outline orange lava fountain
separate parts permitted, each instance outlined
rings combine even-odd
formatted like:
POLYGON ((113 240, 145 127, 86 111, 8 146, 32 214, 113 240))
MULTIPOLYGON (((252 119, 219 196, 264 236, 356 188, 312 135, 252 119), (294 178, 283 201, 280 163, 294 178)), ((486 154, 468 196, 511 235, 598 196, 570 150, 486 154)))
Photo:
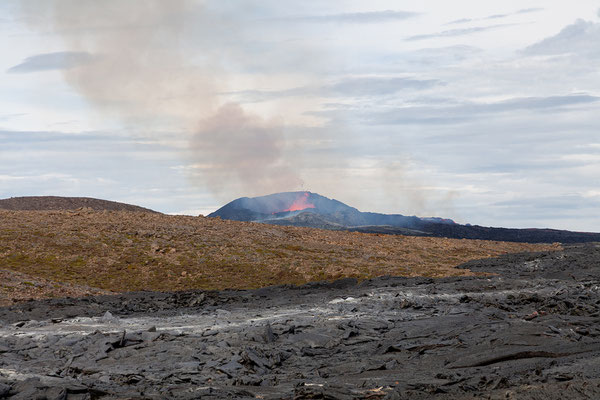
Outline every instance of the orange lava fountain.
POLYGON ((289 208, 282 211, 283 212, 297 211, 311 208, 315 208, 315 205, 309 202, 308 200, 309 196, 309 192, 305 192, 300 197, 295 200, 289 208))

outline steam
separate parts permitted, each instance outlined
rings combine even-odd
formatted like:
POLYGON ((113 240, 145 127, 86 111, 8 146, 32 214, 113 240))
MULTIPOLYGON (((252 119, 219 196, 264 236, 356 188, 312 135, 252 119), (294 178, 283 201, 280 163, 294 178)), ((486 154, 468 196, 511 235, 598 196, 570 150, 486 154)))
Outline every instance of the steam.
POLYGON ((427 185, 425 176, 415 176, 410 174, 410 170, 406 167, 411 162, 408 158, 400 162, 389 162, 381 165, 382 175, 384 178, 380 183, 386 198, 394 204, 397 210, 402 210, 409 215, 428 216, 434 217, 443 216, 452 216, 453 219, 460 219, 460 215, 455 207, 454 202, 459 195, 456 191, 449 189, 442 189, 427 185))
POLYGON ((192 147, 202 152, 203 162, 197 167, 201 171, 200 178, 205 178, 210 188, 217 193, 223 193, 225 184, 230 187, 235 181, 238 191, 252 196, 263 194, 267 191, 275 191, 280 188, 301 186, 302 182, 292 170, 283 162, 282 153, 284 144, 283 135, 283 123, 278 120, 265 120, 258 116, 246 112, 238 104, 225 104, 214 115, 201 121, 192 140, 192 147))
POLYGON ((150 135, 169 129, 178 129, 189 143, 187 159, 200 168, 194 170, 194 182, 207 185, 219 198, 227 198, 241 191, 253 194, 294 189, 301 185, 301 180, 284 161, 285 136, 283 121, 260 117, 233 103, 224 104, 218 95, 230 89, 227 69, 232 61, 223 46, 215 45, 220 40, 235 41, 242 28, 240 23, 208 9, 204 2, 185 0, 22 0, 20 9, 30 25, 41 32, 60 34, 68 50, 92 54, 92 61, 76 67, 62 70, 66 81, 82 95, 100 116, 116 118, 137 131, 150 135), (190 40, 204 49, 202 53, 186 52, 190 40))
MULTIPOLYGON (((248 16, 258 3, 230 2, 195 0, 20 0, 15 3, 21 18, 42 35, 58 35, 65 43, 63 51, 51 54, 53 69, 61 68, 67 83, 83 96, 100 118, 115 119, 137 136, 143 135, 180 148, 184 142, 183 167, 193 184, 210 190, 218 201, 228 201, 233 198, 304 189, 300 171, 311 179, 311 186, 342 199, 371 208, 374 197, 367 187, 380 191, 382 185, 389 201, 396 205, 404 201, 415 213, 431 208, 427 200, 429 195, 416 180, 407 178, 403 167, 382 162, 374 169, 351 168, 353 159, 362 154, 347 154, 337 148, 359 147, 359 142, 352 144, 362 135, 349 126, 337 132, 309 112, 321 109, 321 100, 311 92, 273 101, 242 105, 231 100, 249 88, 268 87, 275 80, 283 87, 322 87, 318 94, 329 101, 334 97, 373 95, 381 92, 381 79, 344 79, 349 88, 323 80, 332 71, 342 70, 334 52, 313 40, 295 40, 305 32, 288 27, 265 28, 261 22, 252 22, 248 16), (84 56, 85 62, 57 62, 55 58, 75 55, 84 56), (274 40, 273 34, 282 34, 284 28, 286 37, 274 40), (296 124, 296 130, 290 129, 287 139, 287 124, 296 124), (376 84, 376 91, 362 90, 367 86, 376 84), (310 127, 328 128, 311 132, 310 127), (176 138, 164 132, 178 132, 176 138), (297 130, 300 124, 308 129, 297 130)), ((344 118, 337 117, 338 130, 344 118)), ((41 61, 49 62, 47 53, 41 61)), ((402 83, 411 81, 400 77, 402 83)))

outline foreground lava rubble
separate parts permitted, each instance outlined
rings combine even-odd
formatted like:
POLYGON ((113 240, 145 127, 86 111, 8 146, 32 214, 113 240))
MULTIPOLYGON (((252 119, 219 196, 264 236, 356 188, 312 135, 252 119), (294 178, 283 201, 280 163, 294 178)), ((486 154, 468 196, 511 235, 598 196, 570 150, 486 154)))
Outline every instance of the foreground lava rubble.
POLYGON ((383 277, 358 283, 354 279, 242 291, 143 292, 79 299, 59 299, 24 303, 0 309, 0 398, 95 399, 122 398, 151 399, 239 398, 336 399, 502 398, 537 399, 600 398, 600 245, 568 246, 562 251, 513 255, 471 262, 461 266, 476 272, 492 272, 498 275, 483 277, 453 277, 440 279, 383 277))

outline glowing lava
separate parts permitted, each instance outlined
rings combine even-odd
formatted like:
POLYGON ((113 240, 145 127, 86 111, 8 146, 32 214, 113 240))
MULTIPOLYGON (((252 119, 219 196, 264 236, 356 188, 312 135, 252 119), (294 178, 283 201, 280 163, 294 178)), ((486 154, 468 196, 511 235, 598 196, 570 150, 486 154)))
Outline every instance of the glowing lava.
POLYGON ((289 208, 282 211, 283 212, 297 211, 311 208, 315 208, 315 205, 309 202, 308 200, 309 196, 309 192, 305 192, 300 197, 295 200, 289 208))

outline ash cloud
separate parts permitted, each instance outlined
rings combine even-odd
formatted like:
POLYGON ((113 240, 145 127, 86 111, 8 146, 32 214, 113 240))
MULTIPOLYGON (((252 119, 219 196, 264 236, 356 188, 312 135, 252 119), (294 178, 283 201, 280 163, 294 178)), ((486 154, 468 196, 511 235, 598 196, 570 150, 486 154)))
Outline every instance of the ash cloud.
POLYGON ((188 0, 132 0, 125 2, 118 0, 24 0, 18 6, 24 20, 43 35, 57 34, 62 37, 68 51, 34 56, 12 68, 10 72, 30 72, 47 69, 60 69, 68 83, 80 93, 100 116, 116 118, 138 135, 142 132, 150 137, 174 130, 190 142, 186 153, 193 164, 204 164, 208 161, 214 165, 199 170, 201 176, 194 175, 194 182, 208 184, 218 197, 225 198, 237 193, 238 188, 252 187, 252 193, 293 189, 301 181, 283 159, 285 144, 283 123, 256 115, 236 104, 222 105, 219 94, 227 90, 230 83, 229 68, 238 61, 231 46, 242 47, 243 43, 236 43, 243 35, 244 26, 232 15, 226 15, 208 7, 205 3, 188 0))
POLYGON ((247 113, 239 104, 232 103, 221 106, 214 115, 200 121, 192 141, 192 147, 202 153, 202 162, 193 168, 200 173, 197 178, 204 180, 214 192, 221 193, 229 182, 237 182, 236 191, 252 196, 280 190, 291 190, 301 186, 302 182, 296 174, 284 161, 282 156, 284 144, 283 135, 284 126, 281 120, 266 120, 256 115, 247 113))

